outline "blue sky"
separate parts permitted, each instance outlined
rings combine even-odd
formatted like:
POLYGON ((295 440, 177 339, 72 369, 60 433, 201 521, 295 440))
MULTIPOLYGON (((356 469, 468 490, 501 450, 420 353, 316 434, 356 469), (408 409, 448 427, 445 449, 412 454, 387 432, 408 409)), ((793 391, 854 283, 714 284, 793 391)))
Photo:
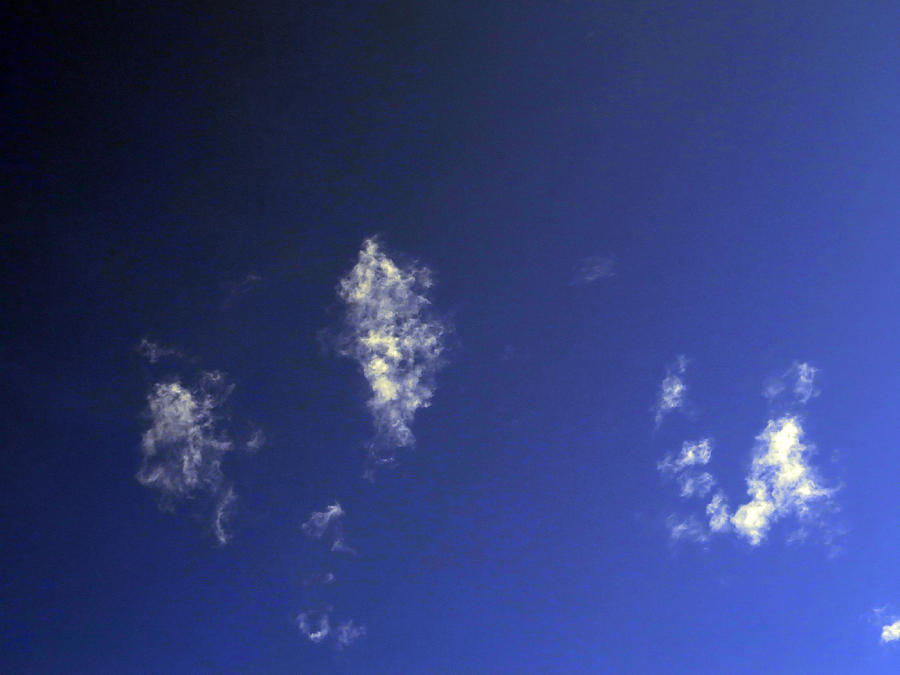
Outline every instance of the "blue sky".
POLYGON ((10 673, 893 673, 900 671, 898 340, 900 15, 886 3, 573 3, 250 3, 201 8, 21 9, 9 14, 2 262, 0 542, 0 667, 10 673))

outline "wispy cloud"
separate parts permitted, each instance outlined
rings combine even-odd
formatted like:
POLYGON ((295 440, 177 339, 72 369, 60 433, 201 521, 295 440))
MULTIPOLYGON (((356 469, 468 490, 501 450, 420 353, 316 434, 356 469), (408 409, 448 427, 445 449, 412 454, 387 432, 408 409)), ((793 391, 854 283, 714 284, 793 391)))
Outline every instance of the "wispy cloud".
POLYGON ((331 541, 330 550, 335 552, 356 553, 353 549, 346 544, 344 537, 342 521, 346 514, 338 502, 333 503, 320 512, 313 512, 310 517, 301 527, 304 533, 311 538, 318 540, 326 539, 331 541))
POLYGON ((315 644, 320 644, 330 639, 337 649, 343 649, 349 646, 366 635, 366 626, 357 623, 352 619, 339 622, 333 629, 329 610, 309 610, 302 612, 297 616, 296 621, 300 633, 311 642, 315 644))
POLYGON ((223 492, 216 505, 214 513, 213 526, 213 531, 216 538, 220 545, 225 545, 230 541, 231 537, 227 530, 227 523, 233 512, 235 503, 237 498, 233 491, 233 487, 229 485, 223 492))
POLYGON ((233 510, 236 497, 230 484, 226 484, 222 469, 223 457, 236 447, 227 430, 223 428, 223 416, 219 410, 234 388, 220 371, 204 372, 195 387, 188 387, 177 379, 157 383, 152 386, 148 399, 150 426, 143 434, 141 446, 142 462, 136 477, 142 485, 159 491, 161 507, 171 509, 179 502, 204 494, 214 499, 212 527, 217 540, 223 545, 230 539, 224 527, 233 510))
POLYGON ((709 535, 706 529, 703 525, 695 516, 691 515, 685 518, 679 517, 673 514, 667 519, 666 524, 670 534, 670 540, 674 542, 687 541, 698 543, 702 543, 708 541, 709 535))
POLYGON ((685 407, 687 388, 683 378, 687 365, 687 358, 683 355, 679 355, 674 363, 667 368, 667 372, 661 384, 655 408, 655 421, 657 428, 661 423, 664 416, 670 412, 685 407))
POLYGON ((338 295, 346 304, 346 329, 342 337, 342 353, 353 358, 359 363, 373 393, 367 404, 374 418, 377 436, 370 450, 370 462, 375 465, 392 463, 395 459, 394 448, 413 445, 414 437, 410 427, 417 409, 429 406, 434 390, 434 375, 438 369, 443 348, 444 323, 429 315, 430 302, 426 294, 432 283, 430 269, 413 265, 401 267, 383 252, 377 239, 371 238, 364 241, 356 265, 339 283, 338 295))
POLYGON ((601 279, 608 278, 615 276, 615 257, 610 255, 602 256, 589 256, 582 260, 575 273, 570 285, 581 285, 593 283, 601 279))
POLYGON ((723 532, 728 530, 731 525, 731 521, 726 498, 723 492, 719 491, 713 497, 706 508, 706 513, 709 519, 709 527, 712 532, 723 532))
POLYGON ((678 456, 674 458, 671 454, 666 455, 657 465, 658 469, 664 473, 676 473, 688 467, 708 464, 711 458, 712 448, 712 441, 708 437, 697 441, 685 441, 682 445, 681 451, 678 456))
POLYGON ((711 439, 707 438, 693 442, 689 441, 684 442, 678 456, 674 457, 670 453, 657 463, 658 470, 665 476, 674 476, 680 487, 680 496, 685 497, 703 497, 711 491, 716 482, 713 476, 708 472, 695 470, 694 467, 708 464, 711 458, 712 448, 711 439))
POLYGON ((331 632, 329 613, 315 610, 309 610, 300 613, 296 619, 298 628, 302 635, 312 642, 317 644, 323 642, 331 632))
POLYGON ((803 520, 812 518, 816 507, 828 502, 834 491, 821 485, 815 469, 808 463, 812 448, 802 441, 804 435, 801 419, 797 416, 787 416, 771 421, 757 438, 757 445, 747 482, 750 501, 740 506, 731 518, 731 523, 736 531, 747 538, 752 545, 758 545, 765 537, 771 525, 780 519, 792 514, 803 520))
POLYGON ((141 342, 135 348, 138 353, 152 364, 156 363, 160 360, 167 357, 173 357, 177 358, 185 356, 181 352, 173 348, 163 346, 151 341, 146 338, 142 338, 141 342))
POLYGON ((763 396, 773 401, 785 397, 781 396, 790 388, 794 403, 805 405, 812 398, 818 396, 820 392, 815 385, 815 380, 819 369, 805 362, 795 362, 782 376, 770 378, 764 387, 763 396))
POLYGON ((886 643, 900 640, 900 619, 890 624, 885 625, 882 627, 881 638, 881 643, 886 643))

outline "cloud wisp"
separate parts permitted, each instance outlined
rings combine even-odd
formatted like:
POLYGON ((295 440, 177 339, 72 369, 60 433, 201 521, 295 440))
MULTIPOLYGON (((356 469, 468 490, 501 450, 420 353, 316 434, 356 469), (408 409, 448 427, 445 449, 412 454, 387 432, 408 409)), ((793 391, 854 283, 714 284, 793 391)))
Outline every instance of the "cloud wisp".
POLYGON ((655 422, 657 429, 666 414, 675 410, 682 409, 686 402, 687 387, 683 378, 687 365, 687 358, 683 355, 679 355, 674 363, 667 368, 667 372, 661 384, 655 408, 655 422))
POLYGON ((610 255, 604 256, 597 255, 585 258, 576 270, 575 274, 570 284, 570 286, 591 284, 601 279, 610 278, 615 276, 615 265, 616 261, 615 257, 610 255))
POLYGON ((383 252, 377 239, 371 238, 364 241, 355 266, 339 283, 338 294, 346 306, 345 329, 341 337, 341 353, 356 359, 373 393, 367 403, 376 427, 376 437, 369 449, 370 467, 395 462, 395 448, 413 446, 414 438, 411 427, 416 411, 430 405, 434 390, 434 375, 440 367, 445 325, 429 314, 430 301, 426 295, 432 284, 430 269, 413 265, 401 267, 383 252))
POLYGON ((313 539, 330 541, 330 551, 337 552, 355 554, 355 550, 347 545, 344 536, 342 522, 346 514, 339 503, 335 502, 319 512, 313 512, 307 521, 302 524, 301 529, 309 537, 313 539))
POLYGON ((665 476, 673 476, 678 483, 681 497, 705 497, 716 484, 715 478, 708 472, 698 470, 694 467, 707 465, 711 459, 712 447, 711 439, 707 438, 692 442, 683 442, 681 451, 677 457, 673 457, 670 453, 657 463, 657 469, 665 476))
POLYGON ((235 449, 235 444, 223 424, 221 409, 234 387, 220 371, 203 372, 194 388, 174 379, 154 384, 148 396, 149 428, 143 433, 141 445, 142 463, 135 477, 141 484, 158 492, 162 509, 171 510, 179 503, 203 495, 213 500, 212 531, 221 545, 231 539, 226 530, 227 520, 233 512, 236 499, 232 486, 225 478, 222 468, 224 456, 235 449))
POLYGON ((764 387, 763 396, 773 402, 786 397, 783 396, 790 386, 793 402, 800 405, 806 405, 810 399, 821 394, 814 382, 820 370, 806 362, 794 362, 790 368, 780 377, 771 378, 764 387))
POLYGON ((339 651, 349 646, 366 635, 366 627, 350 619, 340 622, 333 627, 329 610, 308 610, 298 614, 296 621, 300 634, 314 644, 320 644, 329 639, 339 651))
POLYGON ((162 359, 167 357, 180 358, 184 356, 179 350, 172 348, 160 345, 151 341, 146 338, 142 338, 141 342, 135 348, 140 355, 148 360, 151 364, 155 364, 162 359))

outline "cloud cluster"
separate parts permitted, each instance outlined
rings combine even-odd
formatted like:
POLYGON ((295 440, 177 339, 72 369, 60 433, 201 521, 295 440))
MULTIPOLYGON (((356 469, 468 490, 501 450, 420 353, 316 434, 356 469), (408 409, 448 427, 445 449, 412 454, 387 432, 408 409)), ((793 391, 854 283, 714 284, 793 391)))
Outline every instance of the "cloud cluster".
POLYGON ((304 533, 311 538, 318 540, 327 539, 331 540, 330 549, 335 552, 355 553, 354 549, 348 546, 344 538, 342 521, 346 513, 336 501, 319 512, 313 512, 310 517, 301 527, 304 533))
POLYGON ((833 491, 822 486, 809 460, 812 449, 802 441, 804 435, 800 418, 796 416, 786 416, 776 420, 770 420, 764 430, 757 438, 757 445, 747 481, 748 490, 751 500, 737 509, 730 521, 736 532, 746 537, 752 545, 758 545, 766 535, 771 525, 778 520, 792 514, 802 520, 807 520, 814 514, 816 507, 830 499, 833 491))
POLYGON ((687 365, 687 358, 683 355, 679 355, 674 363, 667 368, 667 373, 661 384, 655 408, 655 422, 657 427, 661 424, 663 417, 671 411, 683 408, 685 404, 687 388, 683 378, 687 365))
POLYGON ((366 635, 366 629, 364 625, 357 624, 353 619, 346 620, 339 623, 332 628, 329 611, 315 610, 307 610, 299 614, 296 619, 297 626, 302 635, 315 644, 321 644, 330 638, 339 650, 347 647, 366 635))
POLYGON ((187 387, 177 379, 154 384, 148 396, 150 427, 143 433, 141 445, 142 463, 135 477, 142 485, 159 491, 161 507, 171 510, 177 503, 202 494, 212 497, 215 503, 212 519, 213 533, 221 544, 227 543, 226 523, 233 510, 236 497, 231 486, 225 479, 222 469, 223 457, 236 447, 228 432, 222 428, 221 407, 234 389, 222 372, 204 372, 195 387, 187 387))
POLYGON ((425 294, 432 284, 429 268, 410 265, 402 268, 383 252, 375 239, 364 240, 356 265, 339 283, 338 294, 346 305, 346 328, 342 338, 342 353, 356 359, 373 393, 367 404, 374 419, 377 436, 370 451, 370 460, 376 464, 394 462, 393 448, 413 445, 414 437, 410 427, 417 409, 430 405, 434 389, 433 378, 440 364, 445 328, 440 321, 429 316, 430 301, 425 294))
POLYGON ((657 468, 663 475, 674 476, 680 487, 680 496, 685 497, 703 497, 711 491, 716 482, 713 476, 709 472, 697 470, 693 467, 707 465, 711 459, 712 445, 710 438, 706 438, 695 442, 683 442, 680 454, 674 458, 670 453, 657 463, 657 468))

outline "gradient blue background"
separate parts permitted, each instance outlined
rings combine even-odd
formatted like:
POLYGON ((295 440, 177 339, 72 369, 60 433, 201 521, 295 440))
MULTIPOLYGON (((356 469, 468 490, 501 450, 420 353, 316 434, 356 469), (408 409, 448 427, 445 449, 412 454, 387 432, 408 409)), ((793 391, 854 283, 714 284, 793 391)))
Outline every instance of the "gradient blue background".
POLYGON ((900 186, 900 12, 892 2, 420 2, 234 3, 137 9, 122 2, 70 11, 34 5, 7 12, 4 45, 3 222, 0 348, 0 670, 24 673, 897 673, 897 645, 881 646, 872 607, 900 604, 900 457, 898 453, 900 186), (656 472, 656 461, 688 439, 714 437, 714 471, 734 502, 741 499, 754 438, 768 419, 762 384, 797 358, 821 368, 821 396, 810 402, 805 429, 819 450, 814 462, 839 491, 840 550, 784 543, 790 525, 779 525, 758 549, 726 536, 702 546, 670 546, 664 517, 683 506, 656 472), (364 445, 371 435, 366 386, 355 364, 329 353, 316 336, 341 320, 334 285, 353 263, 361 240, 376 232, 388 247, 433 268, 435 308, 455 326, 432 406, 416 417, 417 449, 373 484, 361 480, 364 445), (191 367, 226 370, 238 386, 228 405, 235 421, 255 420, 270 439, 258 456, 229 458, 226 468, 240 496, 234 543, 217 549, 185 511, 166 515, 135 479, 147 389, 157 376, 133 351, 142 336, 176 346, 201 359, 191 367), (309 513, 336 498, 346 508, 346 539, 361 555, 334 563, 338 584, 304 588, 302 578, 328 562, 298 528, 309 513), (320 601, 367 625, 368 637, 343 652, 304 642, 293 622, 297 612, 320 601), (686 353, 693 416, 670 415, 654 434, 652 407, 667 363, 686 353), (568 283, 585 256, 615 254, 617 276, 579 287, 568 283), (239 298, 229 290, 252 272, 263 282, 239 298))

